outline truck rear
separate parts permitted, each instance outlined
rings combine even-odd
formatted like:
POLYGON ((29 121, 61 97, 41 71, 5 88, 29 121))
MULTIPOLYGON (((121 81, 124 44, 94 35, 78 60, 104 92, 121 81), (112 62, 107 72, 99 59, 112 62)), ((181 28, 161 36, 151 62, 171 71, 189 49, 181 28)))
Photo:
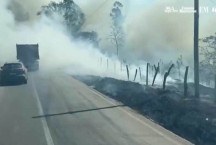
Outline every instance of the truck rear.
POLYGON ((16 44, 17 54, 17 59, 23 63, 28 70, 29 71, 35 71, 39 69, 39 45, 37 44, 16 44))

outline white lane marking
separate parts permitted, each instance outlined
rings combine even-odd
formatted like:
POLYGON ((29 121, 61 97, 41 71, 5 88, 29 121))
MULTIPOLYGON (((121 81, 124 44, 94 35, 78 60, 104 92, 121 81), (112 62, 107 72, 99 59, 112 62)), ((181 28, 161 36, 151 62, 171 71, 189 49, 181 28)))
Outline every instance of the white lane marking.
MULTIPOLYGON (((41 119, 44 132, 47 144, 48 145, 54 145, 53 139, 52 139, 51 135, 46 119, 42 117, 41 119)), ((31 77, 31 82, 33 90, 35 95, 33 96, 35 97, 37 102, 37 106, 39 110, 39 114, 44 114, 41 103, 39 99, 38 93, 37 93, 35 85, 31 77)))
MULTIPOLYGON (((156 129, 139 118, 133 115, 129 112, 126 110, 122 108, 116 108, 122 111, 131 117, 136 120, 140 123, 148 127, 157 133, 162 136, 176 145, 182 145, 182 144, 172 139, 166 135, 165 135, 160 131, 156 129)), ((116 105, 116 104, 108 99, 104 96, 98 92, 95 92, 97 91, 91 89, 90 87, 89 90, 93 93, 97 95, 104 100, 112 104, 112 105, 116 105)), ((183 140, 188 143, 188 144, 193 145, 193 144, 182 138, 181 139, 183 140)), ((173 134, 174 136, 178 137, 177 135, 173 134)))

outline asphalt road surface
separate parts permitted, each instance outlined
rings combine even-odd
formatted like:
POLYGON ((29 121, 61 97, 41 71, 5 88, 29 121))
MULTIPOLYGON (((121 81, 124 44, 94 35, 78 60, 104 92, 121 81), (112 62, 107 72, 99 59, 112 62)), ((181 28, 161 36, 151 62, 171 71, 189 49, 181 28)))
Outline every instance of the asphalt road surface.
POLYGON ((0 86, 0 145, 189 145, 191 143, 177 136, 128 108, 113 100, 95 91, 66 74, 58 72, 59 73, 35 73, 29 74, 29 80, 27 85, 11 86, 0 86))

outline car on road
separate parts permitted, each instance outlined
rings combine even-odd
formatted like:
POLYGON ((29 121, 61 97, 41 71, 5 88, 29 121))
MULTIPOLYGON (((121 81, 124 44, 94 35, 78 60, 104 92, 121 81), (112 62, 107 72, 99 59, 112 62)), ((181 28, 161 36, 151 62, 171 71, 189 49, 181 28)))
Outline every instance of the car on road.
POLYGON ((27 84, 28 77, 27 74, 27 70, 24 65, 20 62, 15 62, 13 63, 5 63, 1 68, 1 84, 12 84, 10 83, 17 84, 27 84))

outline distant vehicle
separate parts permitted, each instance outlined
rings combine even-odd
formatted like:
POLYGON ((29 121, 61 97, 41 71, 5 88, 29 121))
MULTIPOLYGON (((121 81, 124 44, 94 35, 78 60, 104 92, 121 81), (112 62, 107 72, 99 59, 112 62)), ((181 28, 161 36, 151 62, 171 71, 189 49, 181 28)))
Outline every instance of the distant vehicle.
POLYGON ((38 63, 39 57, 39 45, 37 44, 16 44, 17 54, 17 59, 23 63, 28 70, 29 71, 37 71, 39 68, 39 61, 38 63))
POLYGON ((27 84, 28 77, 27 74, 27 70, 24 65, 20 62, 16 62, 18 63, 5 63, 1 68, 1 83, 3 84, 14 83, 18 84, 17 83, 27 84))

